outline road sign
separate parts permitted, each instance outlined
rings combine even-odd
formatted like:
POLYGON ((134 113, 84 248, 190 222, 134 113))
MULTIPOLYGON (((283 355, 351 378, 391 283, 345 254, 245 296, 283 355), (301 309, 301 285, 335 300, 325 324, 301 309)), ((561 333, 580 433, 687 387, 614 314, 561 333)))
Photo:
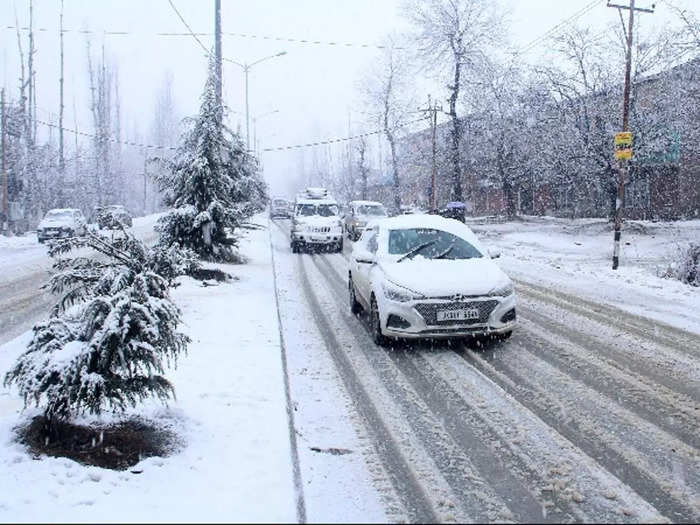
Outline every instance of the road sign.
POLYGON ((633 153, 632 148, 633 140, 633 136, 632 132, 620 132, 616 134, 614 139, 615 155, 615 159, 631 159, 633 153))

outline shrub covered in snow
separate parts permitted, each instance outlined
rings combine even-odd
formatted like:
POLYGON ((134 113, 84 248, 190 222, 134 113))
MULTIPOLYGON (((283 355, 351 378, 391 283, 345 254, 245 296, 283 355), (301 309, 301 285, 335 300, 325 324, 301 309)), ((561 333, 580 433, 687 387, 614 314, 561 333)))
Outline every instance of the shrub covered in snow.
POLYGON ((127 231, 114 239, 94 233, 60 242, 50 249, 51 255, 57 258, 54 264, 55 272, 47 286, 60 297, 50 319, 34 326, 32 339, 28 347, 5 377, 5 385, 15 384, 24 398, 26 407, 33 403, 44 408, 49 423, 83 413, 99 414, 105 409, 121 411, 148 397, 156 397, 164 402, 174 395, 173 387, 163 375, 166 365, 175 363, 178 355, 185 351, 189 339, 177 330, 181 313, 169 296, 169 285, 188 258, 178 253, 151 250, 127 231), (92 249, 94 256, 65 256, 77 249, 92 249))
POLYGON ((217 99, 215 73, 211 67, 203 96, 199 115, 191 121, 190 130, 185 134, 173 160, 167 161, 168 173, 157 180, 166 194, 165 203, 175 209, 160 219, 157 229, 161 236, 160 243, 164 246, 175 244, 193 250, 204 259, 218 261, 230 261, 234 259, 235 231, 251 215, 264 207, 266 199, 266 187, 259 175, 257 161, 246 149, 240 137, 226 128, 222 122, 223 109, 217 99))
POLYGON ((678 248, 677 253, 673 255, 673 260, 669 265, 662 273, 662 277, 677 279, 682 282, 693 286, 700 287, 700 244, 691 242, 687 246, 678 248))

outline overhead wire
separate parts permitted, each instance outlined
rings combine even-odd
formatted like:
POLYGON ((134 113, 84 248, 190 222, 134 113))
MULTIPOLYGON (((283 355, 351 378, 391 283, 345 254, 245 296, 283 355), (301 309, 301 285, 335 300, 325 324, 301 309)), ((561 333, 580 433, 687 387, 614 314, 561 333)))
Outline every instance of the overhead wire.
MULTIPOLYGON (((222 36, 236 37, 241 38, 309 45, 337 47, 375 49, 384 49, 389 46, 359 42, 320 40, 304 38, 299 38, 226 31, 222 31, 222 36)), ((64 28, 62 33, 73 33, 87 35, 118 36, 125 36, 142 35, 147 33, 141 32, 113 30, 102 30, 76 29, 64 28)), ((196 32, 190 29, 188 32, 156 32, 147 34, 160 37, 209 37, 214 36, 214 33, 208 32, 196 32)), ((29 28, 25 26, 5 25, 1 25, 0 29, 29 32, 29 28)), ((34 28, 33 31, 42 33, 59 32, 59 29, 39 28, 34 28)), ((406 49, 402 47, 393 47, 393 49, 406 49)))
MULTIPOLYGON (((385 133, 384 128, 351 136, 329 139, 302 144, 265 148, 260 149, 261 152, 283 151, 345 142, 355 140, 364 137, 385 133)), ((106 137, 105 140, 111 143, 147 149, 169 150, 173 151, 179 149, 175 146, 158 145, 122 140, 106 137)), ((65 132, 92 139, 99 138, 96 134, 84 132, 69 128, 60 126, 40 119, 31 119, 33 122, 54 129, 61 130, 65 132)), ((424 118, 399 123, 395 128, 401 128, 413 124, 424 121, 424 118)))
POLYGON ((515 52, 515 54, 521 54, 526 53, 552 36, 565 26, 579 19, 599 5, 603 3, 606 0, 594 0, 588 4, 574 14, 560 22, 538 37, 515 52))

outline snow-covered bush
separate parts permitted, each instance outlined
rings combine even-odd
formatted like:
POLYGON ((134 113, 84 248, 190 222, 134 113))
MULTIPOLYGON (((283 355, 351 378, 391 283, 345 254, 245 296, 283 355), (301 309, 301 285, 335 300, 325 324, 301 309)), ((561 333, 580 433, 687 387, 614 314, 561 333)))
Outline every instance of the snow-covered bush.
POLYGON ((218 261, 231 261, 235 259, 233 249, 236 245, 235 230, 250 216, 264 207, 266 202, 266 187, 259 174, 257 160, 247 151, 240 137, 223 126, 223 109, 216 95, 216 76, 211 66, 203 97, 199 115, 190 121, 190 130, 186 132, 173 160, 165 162, 169 172, 157 179, 166 195, 165 203, 174 209, 160 219, 157 228, 160 233, 160 245, 168 247, 174 244, 192 250, 204 259, 218 261))
POLYGON ((185 257, 181 254, 152 251, 127 231, 113 239, 91 232, 84 238, 75 238, 57 243, 49 251, 57 259, 54 264, 55 272, 47 286, 60 297, 49 320, 36 325, 28 347, 5 377, 5 385, 15 384, 24 398, 25 406, 33 404, 44 407, 44 413, 49 424, 83 413, 99 414, 104 410, 121 411, 148 397, 156 397, 164 402, 174 395, 173 385, 163 376, 166 365, 174 365, 179 354, 187 350, 188 337, 177 331, 181 313, 169 296, 169 285, 185 257), (93 251, 90 256, 64 256, 77 249, 93 251))
POLYGON ((691 242, 688 246, 678 248, 677 253, 673 255, 673 260, 661 274, 662 277, 676 279, 682 282, 693 286, 700 287, 700 244, 691 242))

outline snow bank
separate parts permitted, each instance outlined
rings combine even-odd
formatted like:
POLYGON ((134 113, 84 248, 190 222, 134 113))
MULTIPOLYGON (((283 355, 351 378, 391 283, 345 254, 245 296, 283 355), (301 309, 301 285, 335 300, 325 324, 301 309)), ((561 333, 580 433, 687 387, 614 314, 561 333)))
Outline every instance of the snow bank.
POLYGON ((561 219, 537 217, 527 217, 522 221, 491 223, 474 220, 469 223, 485 245, 497 246, 502 252, 502 257, 496 262, 512 277, 521 281, 572 293, 588 299, 607 303, 633 313, 670 324, 682 329, 700 332, 700 294, 696 288, 658 276, 678 251, 678 247, 700 238, 700 220, 673 222, 629 221, 624 224, 621 237, 622 241, 619 270, 612 271, 613 232, 611 224, 601 219, 561 219))

